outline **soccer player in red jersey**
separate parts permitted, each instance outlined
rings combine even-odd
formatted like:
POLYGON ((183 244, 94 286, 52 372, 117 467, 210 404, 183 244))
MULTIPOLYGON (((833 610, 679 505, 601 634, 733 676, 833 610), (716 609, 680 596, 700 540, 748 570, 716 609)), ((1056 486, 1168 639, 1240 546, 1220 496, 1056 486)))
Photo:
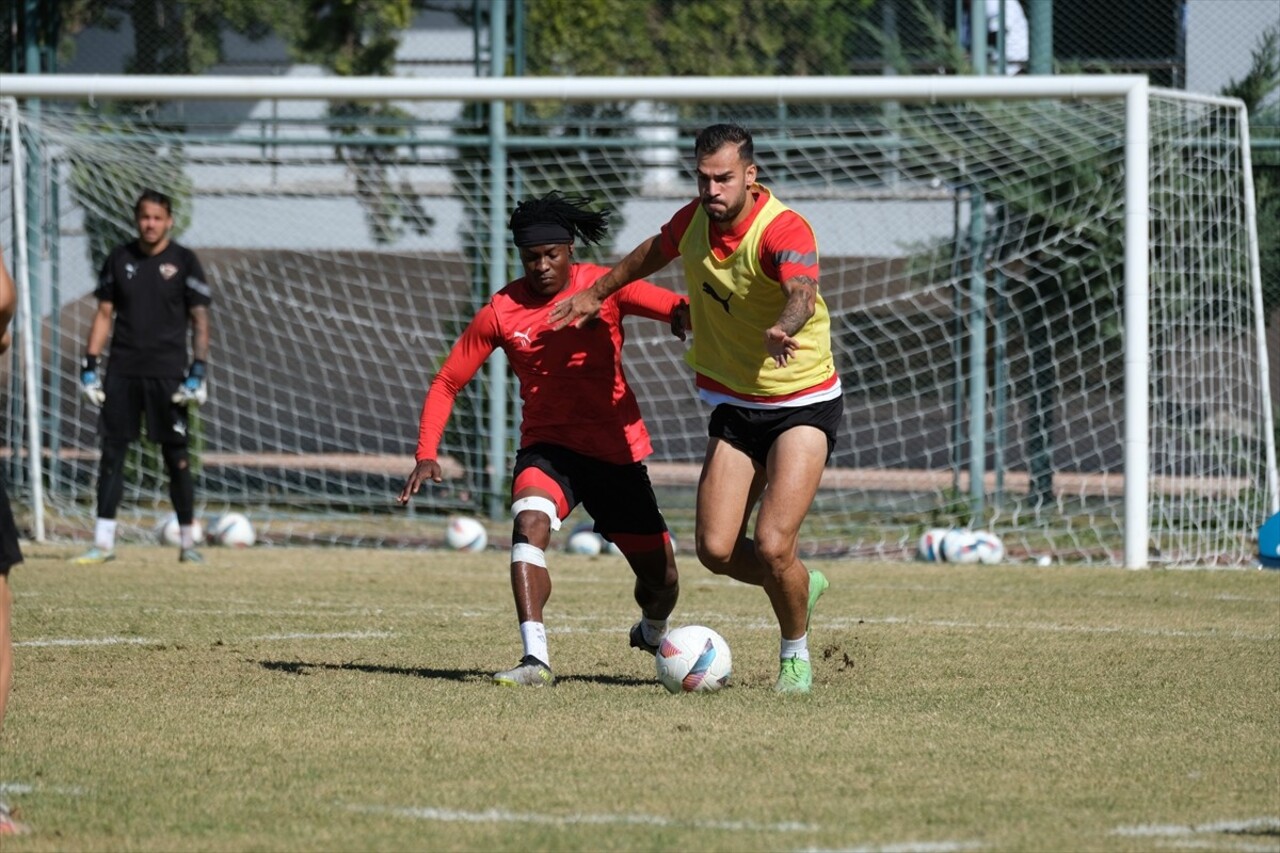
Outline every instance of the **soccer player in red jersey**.
POLYGON ((831 353, 828 309, 818 291, 819 268, 816 239, 807 221, 758 183, 751 134, 738 125, 720 124, 705 128, 694 142, 699 196, 680 209, 657 235, 648 238, 590 287, 561 302, 551 319, 557 328, 579 327, 598 314, 611 294, 681 258, 688 287, 694 338, 686 359, 694 369, 699 397, 714 407, 697 499, 696 542, 699 560, 712 571, 764 588, 781 628, 780 673, 774 689, 784 693, 808 693, 813 683, 807 633, 813 607, 829 583, 820 571, 808 571, 798 556, 799 529, 815 496, 825 464, 833 450, 843 409, 841 386, 831 353), (756 503, 760 503, 753 537, 746 534, 756 503))
POLYGON ((524 653, 517 667, 494 675, 497 685, 554 685, 542 613, 552 589, 546 554, 552 533, 579 502, 594 520, 594 529, 621 550, 635 575, 634 596, 643 617, 630 629, 630 645, 655 654, 678 596, 678 575, 670 537, 642 460, 652 453, 649 435, 622 367, 623 317, 637 315, 684 327, 687 302, 673 292, 639 280, 601 302, 598 323, 554 331, 546 319, 556 300, 587 288, 607 270, 601 266, 573 261, 575 240, 596 243, 608 232, 607 212, 589 210, 586 200, 553 193, 517 204, 509 223, 525 274, 496 293, 479 311, 453 347, 429 388, 421 415, 415 467, 397 499, 404 505, 426 483, 443 481, 437 448, 456 397, 493 350, 502 348, 519 381, 522 406, 521 439, 513 470, 513 530, 510 571, 524 653))

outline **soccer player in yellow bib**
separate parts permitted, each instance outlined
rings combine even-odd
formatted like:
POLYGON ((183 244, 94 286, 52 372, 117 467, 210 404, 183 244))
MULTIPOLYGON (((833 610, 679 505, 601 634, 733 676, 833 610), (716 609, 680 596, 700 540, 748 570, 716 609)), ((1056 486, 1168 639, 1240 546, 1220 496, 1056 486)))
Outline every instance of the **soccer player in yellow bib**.
POLYGON ((807 636, 813 607, 829 583, 820 571, 809 571, 798 557, 798 536, 835 443, 843 410, 841 386, 831 353, 828 311, 818 289, 819 270, 816 239, 807 221, 758 183, 751 134, 736 124, 718 124, 703 129, 695 143, 698 197, 681 208, 657 233, 640 244, 590 287, 561 302, 549 317, 556 326, 580 325, 597 316, 604 299, 631 281, 650 276, 679 256, 687 280, 693 342, 685 358, 695 371, 698 395, 713 408, 697 499, 696 547, 699 560, 710 570, 765 589, 781 631, 779 693, 808 693, 813 683, 807 636), (748 525, 757 502, 760 507, 754 531, 748 536, 748 525))

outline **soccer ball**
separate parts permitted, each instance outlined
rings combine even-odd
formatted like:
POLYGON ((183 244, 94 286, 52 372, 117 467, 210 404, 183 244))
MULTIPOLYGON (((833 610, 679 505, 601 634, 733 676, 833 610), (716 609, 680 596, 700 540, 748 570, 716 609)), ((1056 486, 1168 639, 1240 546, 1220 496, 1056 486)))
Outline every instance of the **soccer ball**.
POLYGON ((593 525, 589 522, 575 526, 566 541, 566 550, 571 553, 592 556, 598 555, 603 551, 605 543, 602 537, 593 530, 593 525))
POLYGON ((249 519, 243 514, 236 512, 227 512, 213 520, 209 526, 209 536, 213 543, 224 546, 235 547, 245 547, 252 546, 256 541, 256 533, 249 519))
POLYGON ((981 558, 978 548, 978 537, 971 529, 955 528, 948 531, 942 539, 942 551, 943 557, 947 562, 963 564, 970 564, 979 562, 981 558))
POLYGON ((1005 554, 1003 542, 999 536, 989 531, 977 531, 973 533, 975 540, 973 547, 978 556, 979 562, 986 564, 996 564, 1003 561, 1005 554))
POLYGON ((940 561, 945 559, 942 549, 942 543, 949 529, 944 528, 934 528, 925 531, 920 540, 918 546, 917 556, 923 561, 940 561))
POLYGON ((455 550, 466 551, 482 551, 487 545, 487 533, 484 527, 477 519, 466 516, 451 516, 448 522, 445 539, 448 545, 455 550))
POLYGON ((732 664, 729 646, 721 635, 706 626, 690 625, 671 630, 662 641, 655 656, 657 678, 670 693, 717 691, 727 685, 731 676, 732 664))
MULTIPOLYGON (((176 513, 170 513, 161 519, 154 529, 155 534, 159 544, 179 547, 181 543, 180 528, 176 513)), ((204 540, 204 527, 198 519, 193 519, 193 531, 195 544, 201 544, 204 540)))

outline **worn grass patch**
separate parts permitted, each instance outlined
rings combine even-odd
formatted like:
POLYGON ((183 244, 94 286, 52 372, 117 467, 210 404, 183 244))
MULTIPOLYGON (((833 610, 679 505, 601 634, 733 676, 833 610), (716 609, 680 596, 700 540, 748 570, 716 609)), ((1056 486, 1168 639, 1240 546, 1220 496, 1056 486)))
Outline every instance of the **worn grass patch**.
POLYGON ((182 567, 168 548, 124 548, 117 563, 87 568, 68 565, 72 547, 28 547, 28 563, 13 570, 17 677, 0 749, 0 785, 35 833, 4 841, 4 850, 435 850, 1145 850, 1188 846, 1241 851, 1280 850, 1280 573, 944 566, 928 564, 821 563, 833 583, 814 617, 815 690, 808 698, 775 696, 777 631, 762 592, 713 577, 686 557, 676 623, 707 623, 726 636, 734 652, 735 684, 717 695, 669 696, 652 678, 652 660, 626 644, 635 617, 629 573, 620 558, 552 555, 554 592, 548 618, 556 689, 496 689, 488 676, 515 663, 520 649, 503 554, 285 548, 208 552, 208 566, 182 567))

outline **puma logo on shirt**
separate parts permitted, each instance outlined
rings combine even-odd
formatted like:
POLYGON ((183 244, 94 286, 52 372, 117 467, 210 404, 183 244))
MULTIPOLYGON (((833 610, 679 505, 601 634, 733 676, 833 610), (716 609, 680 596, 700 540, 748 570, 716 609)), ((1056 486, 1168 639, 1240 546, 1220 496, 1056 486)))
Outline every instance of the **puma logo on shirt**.
POLYGON ((730 313, 730 304, 731 294, 722 298, 720 297, 711 284, 704 282, 702 285, 702 291, 709 296, 722 305, 726 313, 730 313))

